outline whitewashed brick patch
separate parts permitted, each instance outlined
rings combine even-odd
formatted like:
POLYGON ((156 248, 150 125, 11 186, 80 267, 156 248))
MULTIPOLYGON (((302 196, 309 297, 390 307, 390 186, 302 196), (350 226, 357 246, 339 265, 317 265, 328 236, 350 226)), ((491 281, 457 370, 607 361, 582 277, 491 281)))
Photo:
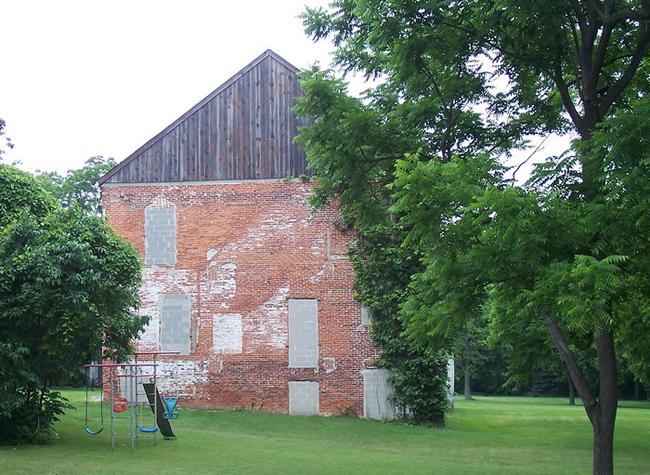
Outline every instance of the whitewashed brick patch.
POLYGON ((243 335, 242 316, 237 313, 227 313, 223 314, 213 314, 213 353, 242 353, 242 343, 243 335))

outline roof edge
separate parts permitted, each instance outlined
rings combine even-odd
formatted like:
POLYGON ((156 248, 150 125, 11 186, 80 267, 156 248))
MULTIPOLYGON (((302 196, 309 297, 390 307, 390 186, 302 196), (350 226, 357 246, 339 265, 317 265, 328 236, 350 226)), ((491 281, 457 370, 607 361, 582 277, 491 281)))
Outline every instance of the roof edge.
POLYGON ((295 73, 297 73, 301 70, 270 49, 267 49, 210 93, 169 125, 133 152, 105 174, 98 180, 98 185, 102 185, 119 171, 134 160, 138 155, 151 146, 186 119, 198 110, 224 90, 235 82, 263 60, 270 57, 295 73))

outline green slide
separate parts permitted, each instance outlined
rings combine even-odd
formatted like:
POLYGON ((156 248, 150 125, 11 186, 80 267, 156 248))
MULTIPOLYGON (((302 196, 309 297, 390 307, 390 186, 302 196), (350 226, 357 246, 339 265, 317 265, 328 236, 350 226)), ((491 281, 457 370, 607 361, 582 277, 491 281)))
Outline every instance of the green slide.
POLYGON ((165 407, 162 399, 157 389, 155 392, 155 402, 157 407, 154 411, 154 383, 142 383, 149 402, 150 407, 153 412, 157 411, 157 425, 160 431, 165 438, 169 438, 176 437, 172 430, 169 420, 164 418, 163 415, 165 411, 165 407))

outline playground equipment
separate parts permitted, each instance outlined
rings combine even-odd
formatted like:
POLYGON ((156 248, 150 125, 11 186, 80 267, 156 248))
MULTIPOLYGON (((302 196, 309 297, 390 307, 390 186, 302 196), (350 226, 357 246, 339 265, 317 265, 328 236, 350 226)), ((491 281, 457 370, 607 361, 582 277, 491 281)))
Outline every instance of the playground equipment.
POLYGON ((179 414, 177 406, 179 398, 178 389, 177 389, 175 394, 171 395, 167 395, 167 396, 163 398, 164 406, 163 418, 168 420, 173 419, 177 419, 179 414))
POLYGON ((178 419, 178 413, 177 406, 178 398, 176 397, 165 397, 164 400, 165 406, 165 410, 162 416, 166 419, 178 419))
POLYGON ((118 397, 120 398, 114 398, 113 401, 113 408, 112 406, 113 411, 117 413, 121 413, 126 411, 128 407, 128 400, 125 398, 118 397))
POLYGON ((117 437, 128 435, 132 449, 139 446, 141 437, 146 436, 151 438, 156 446, 158 431, 165 438, 175 437, 168 419, 178 419, 178 395, 162 398, 158 389, 159 376, 158 369, 159 363, 157 359, 159 355, 177 355, 179 352, 138 352, 133 355, 132 362, 124 363, 93 363, 85 366, 87 374, 91 369, 101 369, 103 376, 103 386, 100 396, 99 428, 93 428, 89 422, 88 408, 89 404, 89 388, 92 384, 92 380, 88 378, 89 383, 86 387, 85 410, 85 424, 84 431, 90 435, 100 435, 104 429, 104 406, 110 407, 110 428, 111 446, 114 451, 117 444, 117 437), (150 409, 151 415, 147 416, 150 409))
POLYGON ((103 391, 100 391, 100 426, 96 429, 92 429, 89 424, 88 406, 89 396, 89 391, 92 387, 93 381, 89 373, 89 368, 86 368, 86 377, 87 381, 85 393, 85 424, 84 431, 90 435, 99 435, 104 429, 104 417, 103 408, 104 404, 103 399, 103 391))
MULTIPOLYGON (((154 371, 153 378, 150 377, 148 382, 144 382, 144 378, 140 378, 146 399, 138 402, 139 415, 147 411, 142 407, 145 403, 149 406, 153 414, 153 420, 152 425, 148 426, 140 425, 139 428, 142 433, 155 433, 159 429, 164 438, 171 438, 175 437, 170 424, 166 415, 169 414, 166 399, 176 399, 172 413, 175 412, 176 416, 170 418, 174 419, 178 418, 178 413, 176 405, 179 398, 178 393, 172 397, 162 398, 159 392, 158 385, 159 377, 155 366, 154 371)), ((153 351, 149 352, 138 352, 134 354, 134 360, 137 364, 139 358, 147 358, 152 363, 158 365, 157 357, 161 355, 178 355, 180 352, 166 352, 153 351)), ((173 364, 177 365, 176 360, 173 364)), ((138 385, 136 379, 136 386, 138 385)))

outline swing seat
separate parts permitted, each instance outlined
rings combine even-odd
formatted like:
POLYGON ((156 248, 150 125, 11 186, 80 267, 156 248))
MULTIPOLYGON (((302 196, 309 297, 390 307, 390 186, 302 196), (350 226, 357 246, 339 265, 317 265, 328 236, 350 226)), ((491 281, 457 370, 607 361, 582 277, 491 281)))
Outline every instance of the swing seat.
POLYGON ((128 400, 125 398, 117 398, 114 400, 113 407, 113 411, 117 413, 122 413, 126 411, 127 409, 128 404, 128 400))
POLYGON ((88 410, 89 408, 89 390, 91 390, 91 381, 88 374, 85 374, 87 381, 85 390, 84 413, 84 431, 89 435, 95 436, 101 434, 104 429, 104 406, 103 391, 100 396, 99 409, 100 415, 100 419, 98 428, 94 430, 90 427, 88 410))
POLYGON ((179 414, 177 408, 178 397, 165 397, 164 400, 165 406, 165 410, 162 416, 166 419, 177 419, 179 414))
POLYGON ((158 428, 157 426, 148 427, 144 426, 140 426, 140 431, 144 433, 153 433, 157 432, 158 428))

